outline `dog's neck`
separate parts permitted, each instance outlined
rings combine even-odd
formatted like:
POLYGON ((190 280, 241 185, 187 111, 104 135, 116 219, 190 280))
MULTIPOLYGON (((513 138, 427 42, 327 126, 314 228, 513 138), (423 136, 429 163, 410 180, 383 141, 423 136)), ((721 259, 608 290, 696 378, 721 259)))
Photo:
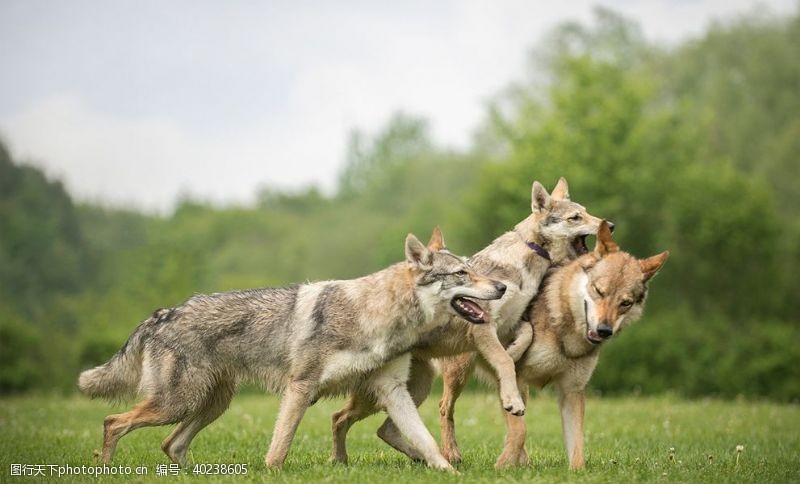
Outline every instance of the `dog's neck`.
POLYGON ((574 359, 586 357, 597 353, 599 346, 591 345, 585 338, 586 315, 580 310, 576 309, 572 303, 575 279, 582 269, 578 263, 574 262, 569 265, 559 269, 550 275, 536 304, 538 310, 535 314, 540 324, 546 324, 556 335, 565 356, 574 359))
POLYGON ((550 245, 550 241, 543 236, 538 229, 539 225, 532 215, 519 222, 515 227, 514 230, 523 242, 530 247, 530 244, 534 244, 540 247, 544 250, 547 251, 550 245))
MULTIPOLYGON (((367 301, 374 300, 378 301, 383 300, 381 296, 387 294, 392 295, 394 303, 404 308, 402 315, 395 323, 401 326, 410 325, 416 326, 429 324, 435 315, 424 310, 424 306, 417 291, 417 276, 412 268, 405 262, 400 262, 380 271, 361 278, 367 283, 363 286, 366 292, 361 295, 367 301)), ((377 312, 385 311, 386 308, 376 309, 377 312)))

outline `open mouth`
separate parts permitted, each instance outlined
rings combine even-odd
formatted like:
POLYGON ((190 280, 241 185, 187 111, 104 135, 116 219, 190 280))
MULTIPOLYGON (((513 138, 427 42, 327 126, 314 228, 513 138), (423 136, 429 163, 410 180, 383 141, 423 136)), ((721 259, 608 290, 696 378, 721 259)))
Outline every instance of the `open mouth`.
POLYGON ((584 302, 584 313, 586 328, 586 338, 589 343, 593 345, 599 345, 604 341, 602 337, 598 334, 596 330, 590 328, 588 317, 588 305, 585 299, 584 302))
POLYGON ((580 235, 571 240, 571 244, 572 248, 578 257, 585 254, 588 253, 588 248, 586 244, 586 239, 587 235, 580 235))
POLYGON ((587 329, 586 338, 589 343, 593 345, 598 345, 602 343, 604 341, 595 330, 587 329))
POLYGON ((461 296, 457 296, 451 300, 451 305, 458 315, 470 322, 474 324, 483 324, 487 322, 485 313, 476 302, 461 296))

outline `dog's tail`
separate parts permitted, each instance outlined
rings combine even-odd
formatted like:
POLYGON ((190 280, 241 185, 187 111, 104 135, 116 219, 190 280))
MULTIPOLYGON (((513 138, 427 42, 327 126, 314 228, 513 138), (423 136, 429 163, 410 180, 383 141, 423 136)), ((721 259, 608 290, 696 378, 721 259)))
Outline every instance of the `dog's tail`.
POLYGON ((152 316, 141 323, 130 336, 126 342, 109 361, 92 369, 84 371, 79 376, 78 387, 85 394, 93 398, 100 397, 108 399, 120 399, 135 393, 140 382, 142 370, 142 355, 146 340, 150 337, 158 324, 172 317, 174 309, 158 309, 152 316))

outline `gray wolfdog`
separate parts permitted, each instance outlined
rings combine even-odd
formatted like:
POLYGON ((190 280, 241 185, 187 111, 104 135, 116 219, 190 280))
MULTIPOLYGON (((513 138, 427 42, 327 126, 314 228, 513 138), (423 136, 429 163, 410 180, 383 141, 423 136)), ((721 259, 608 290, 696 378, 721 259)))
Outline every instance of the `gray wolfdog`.
MULTIPOLYGON (((600 344, 641 317, 648 290, 648 282, 664 264, 668 256, 668 251, 640 261, 621 250, 613 240, 605 221, 600 228, 594 252, 583 256, 548 275, 542 290, 529 311, 529 321, 524 321, 519 328, 520 341, 513 342, 508 349, 510 356, 515 359, 518 384, 526 397, 529 384, 540 388, 552 382, 558 391, 565 446, 571 469, 583 468, 584 463, 583 444, 584 390, 598 362, 600 344)), ((440 361, 444 384, 440 416, 444 454, 452 463, 459 454, 455 438, 453 416, 455 402, 474 367, 476 353, 468 353, 440 361)), ((527 464, 529 460, 525 447, 526 431, 524 418, 506 415, 507 434, 503 451, 496 463, 497 468, 527 464)), ((490 375, 485 363, 478 359, 483 375, 490 375)))
MULTIPOLYGON (((89 396, 112 398, 138 393, 143 399, 128 412, 105 417, 102 461, 111 462, 118 440, 132 430, 146 426, 179 423, 162 444, 163 451, 176 463, 185 464, 189 445, 195 434, 225 412, 240 380, 251 380, 283 395, 266 462, 269 467, 282 466, 303 413, 320 397, 356 391, 370 396, 373 402, 399 423, 402 434, 433 468, 452 470, 420 418, 405 385, 409 370, 410 350, 422 334, 447 321, 452 312, 479 324, 487 321, 474 299, 500 299, 506 286, 476 273, 465 260, 445 250, 431 251, 410 233, 405 242, 406 261, 359 279, 310 283, 286 288, 260 289, 194 296, 178 307, 158 310, 138 326, 121 349, 107 363, 80 374, 79 388, 89 396)), ((434 230, 432 245, 442 238, 439 229, 434 230)))
MULTIPOLYGON (((597 232, 601 219, 590 215, 584 207, 570 200, 567 181, 562 177, 550 195, 538 181, 532 184, 531 214, 470 259, 468 263, 481 273, 504 283, 508 289, 500 300, 481 303, 481 310, 491 315, 490 324, 475 325, 467 323, 463 317, 451 316, 447 324, 438 326, 427 332, 413 348, 410 379, 408 383, 409 392, 417 405, 421 404, 430 391, 434 375, 431 359, 477 350, 493 369, 499 381, 499 389, 503 408, 511 414, 520 415, 524 414, 524 404, 517 386, 513 360, 504 349, 503 343, 508 344, 513 337, 521 315, 537 292, 540 283, 551 264, 558 264, 588 252, 585 243, 586 236, 597 232)), ((377 410, 368 397, 354 393, 344 408, 332 416, 333 445, 332 460, 347 462, 346 435, 350 426, 377 410)), ((425 459, 403 436, 398 427, 402 424, 390 415, 378 431, 378 435, 391 446, 415 460, 425 459)))

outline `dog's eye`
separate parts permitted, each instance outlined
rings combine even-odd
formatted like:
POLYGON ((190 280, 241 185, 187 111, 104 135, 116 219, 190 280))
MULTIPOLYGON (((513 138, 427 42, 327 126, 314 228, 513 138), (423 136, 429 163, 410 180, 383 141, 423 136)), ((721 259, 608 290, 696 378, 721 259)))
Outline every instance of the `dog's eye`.
POLYGON ((453 274, 457 276, 463 277, 468 275, 468 272, 465 270, 460 270, 453 273, 453 274))
POLYGON ((633 304, 633 302, 629 300, 623 300, 620 304, 620 306, 624 308, 628 308, 632 306, 633 304))
POLYGON ((593 285, 593 288, 596 293, 601 297, 605 296, 604 295, 604 293, 599 289, 597 285, 593 285))
POLYGON ((575 215, 570 216, 568 220, 573 221, 577 221, 581 220, 582 216, 579 214, 575 214, 575 215))

